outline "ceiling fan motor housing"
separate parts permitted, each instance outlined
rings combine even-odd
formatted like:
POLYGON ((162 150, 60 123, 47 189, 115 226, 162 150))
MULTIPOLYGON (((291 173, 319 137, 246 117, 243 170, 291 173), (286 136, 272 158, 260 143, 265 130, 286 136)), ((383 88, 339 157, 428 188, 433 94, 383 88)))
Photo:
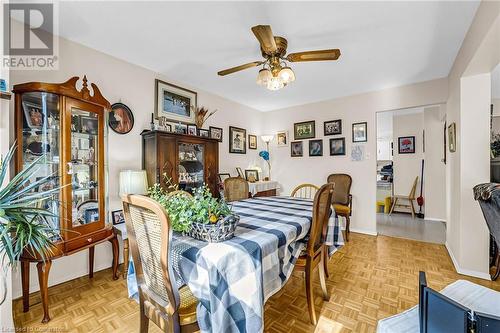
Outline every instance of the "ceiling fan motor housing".
POLYGON ((267 58, 274 56, 282 58, 286 55, 286 52, 288 43, 286 39, 282 37, 278 36, 274 36, 275 43, 277 48, 275 52, 269 53, 267 53, 261 48, 262 57, 267 58))

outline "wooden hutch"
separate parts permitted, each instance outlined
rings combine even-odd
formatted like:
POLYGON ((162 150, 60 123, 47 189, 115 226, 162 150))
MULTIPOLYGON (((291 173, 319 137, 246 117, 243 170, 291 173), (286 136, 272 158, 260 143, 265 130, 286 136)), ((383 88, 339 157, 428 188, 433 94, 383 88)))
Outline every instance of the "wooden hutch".
POLYGON ((159 183, 165 188, 165 176, 169 178, 182 189, 188 191, 200 186, 204 183, 208 186, 211 192, 214 197, 219 197, 218 184, 218 154, 219 144, 218 140, 205 137, 195 136, 155 130, 142 132, 143 144, 143 169, 147 171, 148 185, 151 186, 155 183, 159 183))
POLYGON ((110 224, 108 223, 106 174, 107 170, 106 152, 107 138, 107 113, 110 109, 110 103, 103 97, 95 84, 91 84, 93 95, 88 88, 87 79, 84 75, 82 88, 79 92, 76 86, 79 77, 74 77, 61 84, 34 82, 15 85, 13 89, 15 96, 15 117, 16 139, 18 146, 15 162, 16 173, 27 167, 40 156, 44 156, 43 161, 34 179, 53 175, 53 181, 46 186, 50 188, 61 187, 60 191, 54 195, 53 201, 39 204, 59 217, 51 221, 61 230, 59 238, 54 240, 55 245, 50 256, 44 261, 26 254, 21 257, 23 304, 24 313, 29 310, 29 275, 31 262, 37 263, 38 274, 44 315, 42 322, 50 321, 48 306, 48 278, 52 260, 84 250, 89 249, 89 277, 93 278, 94 247, 99 243, 110 241, 113 249, 113 278, 117 280, 118 254, 118 242, 110 224))

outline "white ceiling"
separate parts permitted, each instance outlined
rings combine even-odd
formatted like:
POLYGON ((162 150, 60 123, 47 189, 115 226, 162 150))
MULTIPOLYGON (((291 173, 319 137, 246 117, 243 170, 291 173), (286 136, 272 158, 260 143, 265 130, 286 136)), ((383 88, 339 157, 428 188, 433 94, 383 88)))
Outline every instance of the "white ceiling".
POLYGON ((447 76, 478 6, 478 2, 273 2, 61 2, 59 9, 60 24, 59 33, 64 37, 125 60, 159 72, 172 80, 202 89, 263 111, 271 110, 443 77, 447 76), (333 48, 340 48, 342 53, 340 61, 291 64, 298 80, 284 89, 273 92, 256 85, 257 67, 222 78, 216 75, 218 70, 261 59, 258 43, 250 30, 256 24, 271 24, 274 34, 288 38, 288 52, 333 48))

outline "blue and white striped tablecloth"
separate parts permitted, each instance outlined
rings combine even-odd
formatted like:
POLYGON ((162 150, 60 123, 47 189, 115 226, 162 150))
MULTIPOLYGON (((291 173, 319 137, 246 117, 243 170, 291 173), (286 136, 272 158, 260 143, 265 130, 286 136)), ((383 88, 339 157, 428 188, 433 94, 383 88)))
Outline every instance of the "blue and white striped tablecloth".
MULTIPOLYGON (((308 234, 312 218, 312 200, 287 197, 259 197, 232 203, 233 212, 239 215, 240 219, 233 238, 222 243, 208 243, 174 233, 172 246, 173 262, 179 285, 186 283, 200 302, 197 311, 198 322, 202 332, 259 332, 263 330, 263 310, 265 301, 282 288, 291 274, 296 260, 305 245, 302 241, 308 234)), ((338 220, 332 217, 329 223, 327 242, 330 247, 330 253, 334 252, 344 244, 338 220)), ((133 268, 129 268, 129 294, 134 294, 137 290, 133 268)))

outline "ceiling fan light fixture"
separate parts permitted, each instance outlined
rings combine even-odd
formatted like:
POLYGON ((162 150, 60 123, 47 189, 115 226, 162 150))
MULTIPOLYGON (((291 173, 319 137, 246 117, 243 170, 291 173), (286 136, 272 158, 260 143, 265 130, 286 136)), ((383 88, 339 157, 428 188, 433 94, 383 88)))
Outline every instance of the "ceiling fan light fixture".
POLYGON ((286 66, 288 67, 283 67, 280 71, 278 75, 285 84, 295 81, 295 75, 293 71, 290 67, 286 66))
POLYGON ((279 76, 274 77, 274 75, 268 82, 266 88, 270 90, 275 91, 281 89, 286 85, 281 79, 279 76))
POLYGON ((268 83, 272 77, 272 74, 270 70, 264 68, 259 71, 256 83, 263 86, 267 86, 268 84, 268 83))

